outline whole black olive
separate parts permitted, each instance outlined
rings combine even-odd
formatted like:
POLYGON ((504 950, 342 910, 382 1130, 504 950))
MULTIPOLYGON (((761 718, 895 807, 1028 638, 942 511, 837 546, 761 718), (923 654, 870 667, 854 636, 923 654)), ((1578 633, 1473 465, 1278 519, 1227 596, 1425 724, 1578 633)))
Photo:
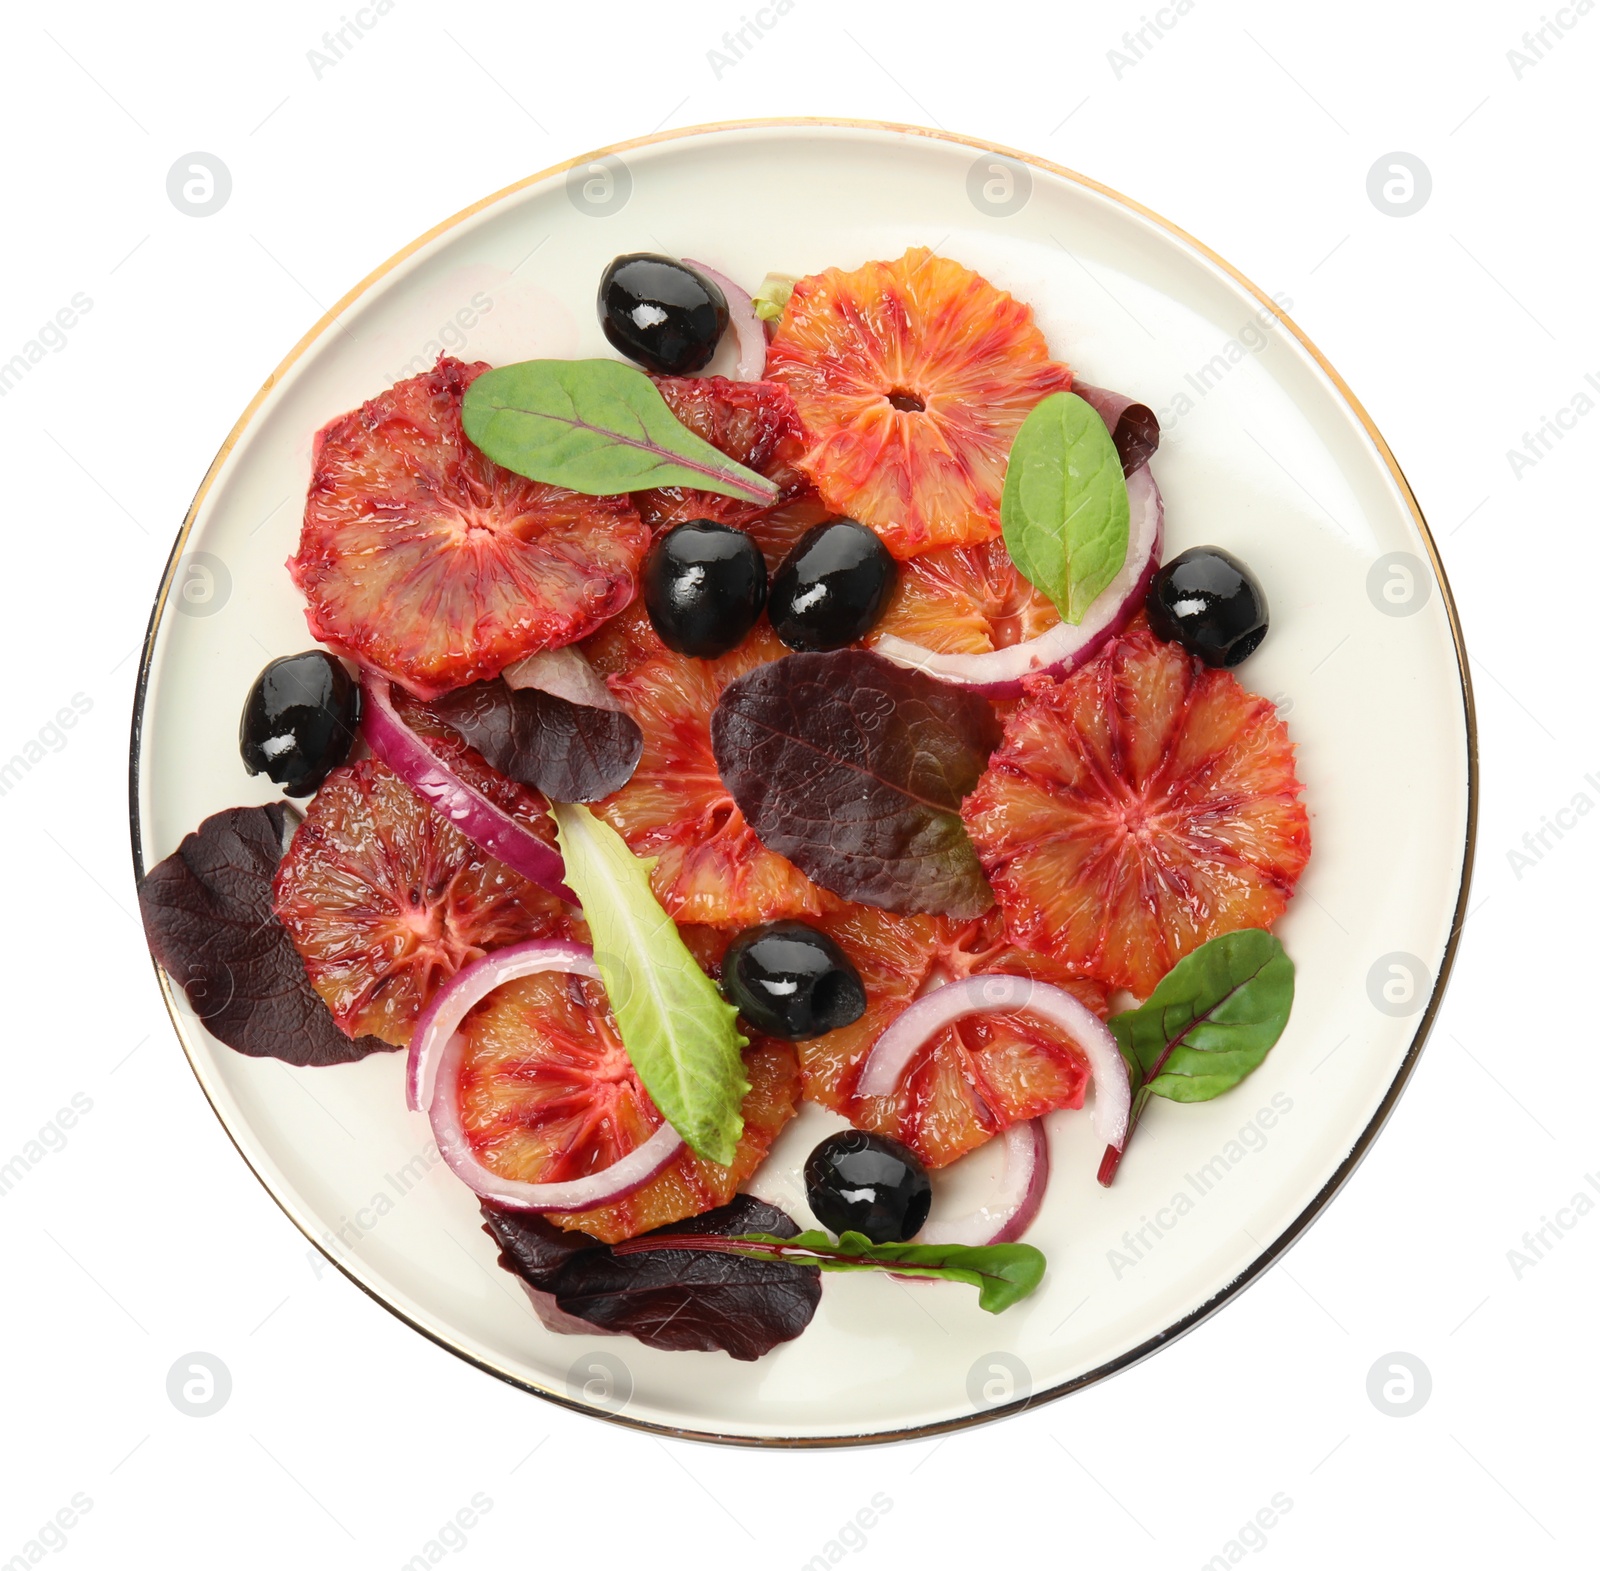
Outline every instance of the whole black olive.
POLYGON ((724 956, 721 975, 724 991, 753 1027, 764 1034, 788 1040, 808 1039, 853 1023, 866 1012, 866 991, 855 965, 831 937, 800 921, 782 920, 747 929, 736 937, 724 956))
POLYGON ((898 577, 896 562, 875 532, 853 519, 839 519, 808 529, 787 555, 774 574, 768 608, 769 619, 780 640, 792 650, 823 651, 841 648, 863 637, 883 614, 898 577))
POLYGON ((241 716, 239 742, 243 762, 250 775, 265 773, 290 796, 309 796, 349 755, 357 735, 360 717, 360 688, 339 661, 320 648, 273 660, 262 671, 251 688, 241 716))
POLYGON ((819 1221, 837 1235, 849 1230, 861 1233, 874 1243, 904 1242, 922 1229, 931 1210, 932 1188, 928 1174, 918 1157, 898 1140, 850 1128, 827 1138, 811 1152, 804 1169, 808 1203, 819 1221))
POLYGON ((1236 667, 1258 647, 1268 632, 1269 616, 1264 590, 1246 565, 1226 550, 1209 545, 1188 549, 1163 566, 1155 576, 1145 599, 1150 629, 1162 640, 1176 643, 1211 667, 1236 667))
POLYGON ((645 557, 642 573, 642 596, 652 624, 663 643, 676 652, 700 658, 715 658, 740 645, 759 616, 768 596, 765 560, 752 537, 734 526, 709 520, 693 520, 673 526, 654 541, 645 557))
POLYGON ((677 377, 701 370, 709 363, 729 322, 726 298, 716 283, 682 262, 660 254, 632 253, 616 257, 602 273, 597 302, 600 325, 612 346, 650 372, 677 377))

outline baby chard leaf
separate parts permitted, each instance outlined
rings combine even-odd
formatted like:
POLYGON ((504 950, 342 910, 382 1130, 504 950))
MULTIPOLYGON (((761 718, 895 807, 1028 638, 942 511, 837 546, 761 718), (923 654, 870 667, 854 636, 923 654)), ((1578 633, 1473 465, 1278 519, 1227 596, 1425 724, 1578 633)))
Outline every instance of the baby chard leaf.
POLYGON ((1016 567, 1053 602, 1065 621, 1078 624, 1095 598, 1109 585, 1125 561, 1129 538, 1129 503, 1121 459, 1111 433, 1096 408, 1074 393, 1049 394, 1027 415, 1013 442, 1002 491, 1001 520, 1005 544, 1016 567))
POLYGON ((213 1036, 240 1053, 254 1057, 273 1057, 297 1066, 324 1066, 353 1061, 391 1046, 375 1037, 347 1037, 309 982, 305 965, 273 910, 273 878, 298 817, 281 802, 264 806, 231 808, 212 815, 139 880, 138 899, 151 953, 213 1036))
POLYGON ((644 1235, 649 1247, 625 1254, 580 1231, 559 1228, 538 1214, 503 1210, 485 1201, 481 1207, 487 1230, 501 1248, 500 1265, 522 1279, 540 1316, 551 1329, 574 1333, 583 1321, 605 1332, 631 1335, 649 1346, 670 1350, 722 1350, 737 1360, 751 1361, 799 1335, 811 1321, 822 1295, 818 1273, 730 1253, 683 1247, 682 1233, 718 1237, 759 1231, 763 1236, 791 1237, 800 1230, 784 1212, 747 1194, 738 1194, 726 1205, 644 1235))
POLYGON ((794 862, 814 882, 842 897, 897 911, 934 911, 958 917, 976 917, 993 904, 993 896, 960 817, 961 799, 973 790, 1001 733, 992 706, 982 698, 864 651, 845 650, 788 654, 728 684, 712 714, 713 755, 724 784, 763 845, 794 862))
MULTIPOLYGON (((1128 1063, 1134 1093, 1127 1132, 1131 1135, 1151 1095, 1185 1103, 1210 1100, 1235 1086, 1258 1067, 1284 1031, 1293 1003, 1294 967, 1278 939, 1262 929, 1244 929, 1215 938, 1188 955, 1167 973, 1144 1004, 1107 1022, 1128 1063)), ((1109 1184, 1122 1152, 1108 1148, 1100 1170, 1100 1183, 1109 1184)))
POLYGON ((582 805, 558 803, 551 805, 568 882, 579 897, 593 940, 595 956, 622 1041, 646 1091, 664 1116, 698 1155, 725 1166, 731 1163, 743 1128, 741 1103, 749 1089, 740 1052, 747 1042, 734 1026, 737 1010, 724 999, 685 945, 676 926, 652 893, 648 875, 654 859, 636 858, 614 829, 582 805))
POLYGON ((622 1256, 657 1248, 700 1249, 830 1271, 886 1270, 899 1275, 964 1282, 978 1288, 980 1309, 998 1314, 1032 1293, 1042 1279, 1046 1266, 1045 1256, 1033 1246, 1017 1243, 981 1246, 904 1243, 874 1243, 858 1232, 845 1231, 835 1243, 825 1232, 814 1230, 787 1237, 752 1232, 729 1237, 687 1234, 661 1240, 649 1235, 616 1245, 613 1253, 622 1256))
POLYGON ((642 753, 643 735, 637 723, 622 710, 581 703, 535 686, 513 688, 499 678, 458 689, 430 701, 429 708, 484 757, 491 767, 559 802, 595 802, 621 788, 631 777, 642 753))
POLYGON ((471 383, 464 400, 461 419, 468 438, 494 462, 528 478, 596 496, 667 487, 681 487, 716 492, 761 505, 771 505, 779 495, 776 484, 733 460, 689 430, 674 416, 649 376, 616 360, 530 360, 486 372, 471 383))

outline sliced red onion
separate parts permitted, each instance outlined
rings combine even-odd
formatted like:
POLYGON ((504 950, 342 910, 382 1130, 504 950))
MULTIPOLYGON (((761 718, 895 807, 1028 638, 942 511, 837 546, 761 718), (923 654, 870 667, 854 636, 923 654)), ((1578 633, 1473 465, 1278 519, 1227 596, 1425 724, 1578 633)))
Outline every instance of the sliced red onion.
POLYGON ((439 988, 415 1024, 407 1062, 407 1106, 416 1112, 430 1107, 433 1097, 438 1065, 444 1049, 471 1008, 503 984, 522 976, 551 971, 569 973, 597 980, 601 977, 588 945, 556 940, 533 940, 487 953, 467 966, 439 988))
POLYGON ((1021 1238, 1037 1215, 1049 1177, 1048 1141, 1042 1118, 1015 1124, 1001 1136, 1004 1146, 1004 1166, 998 1194, 969 1214, 951 1221, 927 1223, 914 1242, 939 1245, 953 1244, 978 1246, 1013 1242, 1021 1238))
POLYGON ((418 734, 406 725, 394 707, 386 678, 364 670, 361 733, 374 755, 470 840, 517 873, 570 903, 577 904, 577 898, 564 882, 564 865, 558 853, 525 826, 449 769, 418 734))
POLYGON ((700 262, 684 258, 685 264, 697 270, 718 285, 726 299, 739 353, 734 375, 739 381, 758 381, 764 376, 767 356, 767 340, 764 326, 755 314, 752 297, 726 276, 700 262))
POLYGON ((1147 466, 1126 477, 1130 506, 1129 546, 1123 565, 1109 586, 1096 597, 1079 625, 1062 622, 1030 641, 979 653, 938 653, 891 634, 884 634, 868 644, 872 651, 902 666, 916 669, 938 679, 997 697, 1015 696, 1025 675, 1067 676, 1091 659, 1138 611, 1160 562, 1164 504, 1147 466))
POLYGON ((535 653, 507 668, 502 674, 503 680, 513 689, 538 689, 577 704, 616 711, 623 707, 582 652, 572 646, 535 653))
POLYGON ((1160 429, 1157 417, 1148 406, 1126 395, 1074 380, 1071 390, 1094 408, 1111 432, 1125 475, 1130 475, 1147 462, 1159 446, 1160 429))
POLYGON ((1086 1005, 1062 988, 1021 975, 981 974, 950 982, 908 1005, 878 1038, 867 1056, 855 1089, 860 1096, 889 1096, 897 1089, 916 1054, 937 1031, 959 1019, 978 1013, 1032 1012, 1064 1030, 1089 1060, 1094 1096, 1092 1123, 1097 1139, 1120 1147, 1126 1134, 1131 1092, 1125 1063, 1110 1030, 1086 1005))
POLYGON ((469 1009, 499 986, 523 976, 555 971, 599 979, 599 969, 588 947, 563 941, 533 941, 493 952, 465 968, 440 990, 417 1025, 408 1067, 408 1094, 427 1108, 435 1142, 447 1165, 477 1194, 507 1208, 528 1211, 583 1211, 619 1201, 653 1179, 682 1150, 682 1137, 665 1121, 645 1142, 606 1169, 565 1182, 535 1183, 505 1178, 481 1164, 461 1122, 459 1078, 466 1040, 459 1027, 469 1009))

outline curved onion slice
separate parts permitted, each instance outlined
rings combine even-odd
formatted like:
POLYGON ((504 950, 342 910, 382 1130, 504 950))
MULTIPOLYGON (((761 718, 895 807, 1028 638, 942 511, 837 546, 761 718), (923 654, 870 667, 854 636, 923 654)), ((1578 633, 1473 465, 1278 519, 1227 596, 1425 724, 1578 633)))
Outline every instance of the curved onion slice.
POLYGON ((1049 1176, 1048 1142, 1042 1118, 1015 1124, 1001 1136, 1004 1146, 1004 1167, 998 1195, 966 1216, 949 1221, 927 1223, 914 1241, 937 1245, 953 1244, 978 1246, 1013 1242, 1021 1238, 1038 1213, 1049 1176))
POLYGON ((577 905, 577 898, 564 882, 564 865, 559 854, 517 820, 448 768, 430 749, 425 740, 407 726, 394 708, 385 677, 363 670, 361 734, 375 756, 466 837, 514 871, 562 899, 577 905))
POLYGON ((700 262, 684 258, 685 265, 694 268, 718 285, 726 299, 739 353, 734 378, 740 381, 759 381, 764 376, 767 356, 767 340, 764 326, 755 314, 752 297, 726 276, 700 262))
POLYGON ((426 1110, 432 1103, 439 1062, 445 1048, 469 1010, 501 985, 522 976, 550 971, 569 972, 599 981, 600 974, 588 946, 569 941, 532 940, 484 954, 440 987, 415 1024, 407 1062, 407 1105, 412 1111, 426 1110))
POLYGON ((897 1089, 915 1055, 936 1031, 971 1014, 1027 1011, 1038 1015, 1065 1031, 1088 1059, 1095 1093, 1092 1121, 1096 1137, 1110 1146, 1120 1146, 1125 1138, 1131 1097, 1126 1064, 1109 1029, 1088 1007, 1064 989, 1018 974, 982 974, 951 982, 912 1002, 878 1037, 864 1063, 855 1089, 860 1096, 888 1096, 897 1089))
POLYGON ((438 1149, 448 1166, 477 1194, 508 1208, 531 1211, 582 1211, 621 1200, 654 1178, 682 1147, 682 1137, 665 1121, 646 1141, 611 1166, 577 1179, 551 1183, 534 1183, 506 1178, 481 1165, 460 1121, 459 1078, 466 1041, 458 1027, 471 1007, 503 984, 523 976, 556 970, 599 980, 599 971, 589 947, 564 941, 533 941, 493 952, 465 968, 441 988, 418 1023, 408 1064, 408 1100, 426 1107, 438 1149))
POLYGON ((1109 586, 1096 597, 1079 625, 1062 622, 1032 640, 980 653, 938 653, 888 633, 869 644, 870 649, 897 664, 919 670, 935 678, 998 697, 1017 694, 1022 676, 1033 674, 1066 676, 1087 662, 1139 609, 1161 558, 1163 499, 1146 466, 1126 477, 1130 504, 1129 548, 1122 567, 1109 586))
POLYGON ((502 671, 502 679, 512 689, 537 689, 580 705, 617 711, 623 707, 581 651, 571 645, 532 654, 502 671))

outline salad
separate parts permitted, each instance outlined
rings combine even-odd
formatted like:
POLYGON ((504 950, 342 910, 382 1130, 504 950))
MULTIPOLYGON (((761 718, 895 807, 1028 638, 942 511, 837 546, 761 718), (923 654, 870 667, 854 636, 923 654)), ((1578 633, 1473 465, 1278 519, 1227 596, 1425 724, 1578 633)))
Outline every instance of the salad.
POLYGON ((964 1284, 997 1313, 1034 1291, 1049 1264, 1025 1237, 1051 1180, 1047 1117, 1089 1117, 1104 1160, 1055 1183, 1111 1185, 1149 1099, 1207 1101, 1257 1068, 1282 1032, 1293 1000, 1293 966, 1273 933, 1310 855, 1308 818, 1284 721, 1232 673, 1268 636, 1267 596, 1248 566, 1218 545, 1164 559, 1157 421, 1146 404, 1082 382, 1045 341, 1029 306, 956 261, 915 247, 896 260, 765 279, 753 296, 706 264, 642 252, 615 258, 598 282, 598 320, 618 358, 468 364, 445 356, 319 431, 299 542, 287 565, 317 647, 272 660, 243 698, 240 758, 290 798, 213 814, 140 881, 152 953, 214 1036, 234 1050, 323 1072, 378 1051, 405 1051, 404 1092, 547 1328, 756 1359, 805 1330, 830 1271, 878 1271, 964 1284), (814 1227, 746 1191, 803 1100, 829 1110, 837 1124, 782 1189, 806 1200, 814 1227), (994 1140, 1004 1158, 979 1207, 961 1216, 939 1198, 949 1171, 994 1140), (706 373, 731 336, 734 375, 706 373))

